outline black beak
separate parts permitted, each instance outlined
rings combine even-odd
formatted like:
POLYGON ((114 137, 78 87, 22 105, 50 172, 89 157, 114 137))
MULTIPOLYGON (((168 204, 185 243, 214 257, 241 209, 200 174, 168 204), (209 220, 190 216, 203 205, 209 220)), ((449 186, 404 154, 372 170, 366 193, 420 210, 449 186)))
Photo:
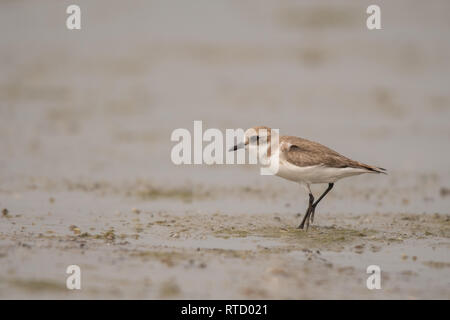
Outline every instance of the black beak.
POLYGON ((245 147, 245 143, 240 143, 238 144, 233 147, 229 149, 229 152, 239 150, 237 149, 241 149, 245 147))

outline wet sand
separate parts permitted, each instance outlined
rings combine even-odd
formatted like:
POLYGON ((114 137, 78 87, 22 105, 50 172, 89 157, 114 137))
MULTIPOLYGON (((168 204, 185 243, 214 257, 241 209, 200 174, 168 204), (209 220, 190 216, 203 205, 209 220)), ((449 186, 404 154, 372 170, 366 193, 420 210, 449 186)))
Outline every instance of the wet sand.
MULTIPOLYGON (((190 7, 178 2, 136 1, 131 8, 120 2, 79 2, 84 16, 80 33, 65 30, 65 3, 45 0, 35 4, 12 1, 0 3, 0 229, 0 298, 77 299, 89 298, 192 299, 208 298, 263 299, 412 299, 450 299, 450 173, 449 128, 450 112, 450 45, 441 38, 450 28, 449 4, 445 1, 435 1, 433 7, 419 1, 380 2, 383 12, 383 31, 369 32, 365 27, 365 10, 370 3, 349 3, 340 7, 327 2, 266 1, 197 2, 190 7), (254 166, 175 166, 170 160, 170 133, 178 127, 192 130, 193 120, 203 120, 205 128, 244 128, 259 124, 280 128, 281 134, 297 135, 321 142, 351 158, 388 169, 389 175, 365 175, 341 180, 316 210, 315 224, 306 232, 296 229, 307 206, 307 194, 296 184, 274 177, 260 176, 254 166), (66 267, 73 264, 81 266, 82 290, 66 290, 66 267), (381 290, 367 290, 367 266, 379 264, 382 274, 381 290)), ((316 195, 326 186, 314 186, 316 195)))
MULTIPOLYGON (((1 203, 10 203, 10 209, 1 219, 1 271, 0 290, 2 298, 182 298, 296 299, 335 298, 399 298, 404 299, 427 298, 449 299, 448 279, 450 267, 450 215, 437 213, 388 213, 381 210, 371 214, 329 213, 317 212, 315 224, 307 232, 296 229, 300 219, 288 201, 284 205, 287 212, 262 213, 257 211, 225 213, 221 210, 199 209, 210 195, 194 192, 187 197, 185 191, 173 190, 155 198, 143 199, 141 193, 117 193, 99 184, 94 190, 80 183, 81 191, 35 185, 32 190, 9 194, 2 192, 1 203), (65 267, 73 264, 80 265, 82 272, 82 290, 77 292, 65 289, 65 267), (380 266, 382 271, 382 290, 367 290, 366 285, 366 268, 371 264, 380 266), (175 204, 187 209, 162 210, 175 204)), ((251 203, 271 203, 259 191, 245 190, 239 194, 221 189, 221 200, 241 201, 251 203)))

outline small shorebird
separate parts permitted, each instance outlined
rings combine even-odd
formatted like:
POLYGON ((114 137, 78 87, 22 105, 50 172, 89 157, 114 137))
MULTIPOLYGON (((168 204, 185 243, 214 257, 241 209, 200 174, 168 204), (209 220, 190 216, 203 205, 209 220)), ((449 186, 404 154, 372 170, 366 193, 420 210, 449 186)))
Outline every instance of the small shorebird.
POLYGON ((271 150, 271 129, 263 126, 259 126, 248 129, 245 133, 243 142, 236 145, 229 151, 235 151, 242 148, 258 150, 265 152, 267 158, 270 162, 277 158, 279 162, 275 175, 296 182, 305 187, 309 194, 309 204, 303 219, 298 228, 303 229, 306 222, 306 229, 308 229, 310 223, 313 223, 315 210, 318 204, 328 193, 333 187, 335 182, 342 178, 367 173, 385 173, 386 169, 372 166, 352 160, 340 154, 321 144, 298 137, 292 136, 280 136, 277 150, 271 150), (322 184, 327 183, 328 187, 322 195, 315 201, 310 188, 310 184, 322 184))

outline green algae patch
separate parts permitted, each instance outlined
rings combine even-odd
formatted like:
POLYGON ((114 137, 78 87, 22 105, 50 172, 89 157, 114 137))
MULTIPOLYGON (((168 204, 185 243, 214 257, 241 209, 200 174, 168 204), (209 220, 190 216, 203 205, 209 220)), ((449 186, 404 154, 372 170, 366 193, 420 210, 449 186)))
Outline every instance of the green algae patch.
POLYGON ((194 200, 203 200, 207 199, 212 198, 213 194, 212 190, 204 188, 200 186, 194 186, 166 187, 160 187, 149 185, 144 185, 146 186, 141 186, 131 191, 131 195, 135 196, 143 200, 173 199, 179 200, 181 201, 190 203, 194 200))
POLYGON ((450 263, 446 262, 428 261, 422 263, 425 265, 431 268, 440 269, 446 268, 450 268, 450 263))
POLYGON ((235 238, 244 238, 248 236, 254 235, 256 234, 246 230, 241 230, 234 228, 223 228, 213 232, 216 237, 227 239, 234 237, 235 238))
POLYGON ((216 254, 229 258, 235 258, 244 259, 252 257, 255 253, 254 251, 248 250, 239 250, 227 249, 217 248, 214 248, 210 249, 201 249, 205 252, 216 254))
POLYGON ((140 258, 145 262, 150 261, 157 261, 171 267, 175 265, 179 262, 188 259, 189 257, 187 254, 179 252, 173 251, 165 251, 147 250, 145 251, 136 251, 131 253, 130 256, 140 258))
POLYGON ((252 230, 248 230, 235 228, 223 228, 215 232, 216 237, 228 239, 229 238, 243 238, 250 236, 265 238, 278 239, 288 244, 298 244, 304 246, 318 248, 322 248, 324 247, 329 249, 333 247, 340 246, 354 242, 363 240, 369 237, 373 240, 374 235, 378 233, 373 230, 358 230, 345 228, 331 227, 310 227, 308 231, 302 230, 292 227, 266 226, 268 227, 257 228, 252 230))
POLYGON ((26 279, 11 279, 13 280, 8 280, 8 284, 14 287, 17 287, 27 291, 37 292, 46 291, 65 291, 67 290, 63 283, 49 280, 26 279))
POLYGON ((409 233, 421 234, 425 237, 435 237, 450 238, 450 214, 445 214, 436 213, 432 214, 400 214, 400 220, 409 223, 405 226, 400 226, 409 233))
POLYGON ((103 239, 109 241, 113 241, 116 239, 116 235, 114 229, 111 229, 102 233, 91 236, 87 233, 85 234, 81 234, 80 237, 85 237, 83 238, 90 237, 91 237, 95 239, 103 239))
POLYGON ((185 202, 192 202, 195 197, 199 197, 200 195, 194 193, 191 189, 183 188, 165 189, 157 188, 148 188, 141 190, 136 191, 136 195, 140 198, 144 200, 152 200, 164 198, 177 199, 181 200, 185 202))
POLYGON ((179 286, 174 279, 169 279, 171 280, 164 281, 161 285, 159 289, 159 294, 161 298, 169 298, 177 295, 180 294, 181 290, 179 286))

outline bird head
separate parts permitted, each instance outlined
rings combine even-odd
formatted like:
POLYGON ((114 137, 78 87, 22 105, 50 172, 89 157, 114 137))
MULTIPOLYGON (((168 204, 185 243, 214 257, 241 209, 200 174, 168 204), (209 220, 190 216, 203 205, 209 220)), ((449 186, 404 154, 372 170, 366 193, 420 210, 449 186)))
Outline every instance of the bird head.
POLYGON ((235 151, 242 148, 249 149, 258 149, 259 146, 270 145, 271 139, 270 141, 271 135, 271 128, 264 126, 256 126, 246 130, 244 136, 244 141, 237 144, 228 151, 235 151))

